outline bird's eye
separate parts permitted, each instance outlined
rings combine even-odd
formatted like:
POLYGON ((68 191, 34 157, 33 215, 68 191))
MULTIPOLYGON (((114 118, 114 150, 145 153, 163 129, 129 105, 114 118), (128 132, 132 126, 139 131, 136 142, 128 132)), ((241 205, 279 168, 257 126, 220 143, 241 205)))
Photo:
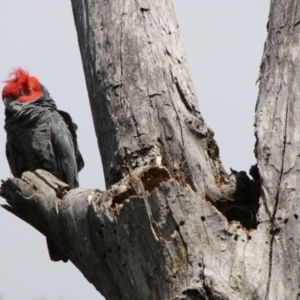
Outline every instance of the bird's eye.
POLYGON ((23 95, 23 90, 21 88, 19 91, 18 89, 17 95, 19 96, 23 95))

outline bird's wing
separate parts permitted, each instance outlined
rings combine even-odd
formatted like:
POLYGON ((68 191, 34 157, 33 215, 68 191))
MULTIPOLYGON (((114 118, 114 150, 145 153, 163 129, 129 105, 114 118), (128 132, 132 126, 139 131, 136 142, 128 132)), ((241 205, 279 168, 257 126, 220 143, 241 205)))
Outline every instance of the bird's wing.
POLYGON ((70 188, 74 188, 79 186, 78 175, 78 171, 73 140, 72 135, 65 122, 61 115, 57 111, 53 111, 50 116, 51 120, 51 140, 57 163, 65 182, 69 184, 70 188))
MULTIPOLYGON (((38 168, 42 168, 51 172, 56 176, 58 175, 56 163, 51 143, 50 111, 32 122, 28 122, 28 118, 20 119, 20 120, 14 116, 8 114, 6 120, 5 129, 7 132, 6 154, 13 176, 20 177, 24 171, 33 171, 38 168)), ((33 117, 39 112, 33 110, 30 116, 33 117)))
POLYGON ((26 160, 23 153, 20 150, 17 143, 14 143, 14 139, 10 136, 7 136, 6 149, 6 155, 12 174, 17 177, 20 177, 22 173, 26 170, 26 160))
POLYGON ((84 161, 82 156, 79 150, 77 140, 77 136, 76 132, 78 128, 78 127, 73 121, 71 117, 68 113, 64 111, 58 110, 58 112, 63 118, 73 138, 73 142, 74 146, 75 154, 77 165, 78 172, 82 170, 84 166, 84 161))

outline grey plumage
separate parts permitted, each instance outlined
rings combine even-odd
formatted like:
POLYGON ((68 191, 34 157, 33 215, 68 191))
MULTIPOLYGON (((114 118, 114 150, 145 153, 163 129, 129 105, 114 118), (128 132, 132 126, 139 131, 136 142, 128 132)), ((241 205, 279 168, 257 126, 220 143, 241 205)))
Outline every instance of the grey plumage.
MULTIPOLYGON (((34 101, 24 103, 10 102, 10 108, 5 110, 6 117, 5 122, 5 129, 7 133, 6 153, 10 168, 14 176, 19 177, 26 171, 33 171, 37 169, 43 169, 48 171, 61 180, 69 185, 71 189, 79 186, 78 173, 84 166, 84 162, 78 148, 76 133, 77 127, 68 113, 58 110, 55 103, 50 96, 47 90, 41 85, 43 93, 42 97, 34 101)), ((67 261, 64 255, 60 253, 53 243, 47 239, 50 257, 54 261, 62 260, 67 261)))

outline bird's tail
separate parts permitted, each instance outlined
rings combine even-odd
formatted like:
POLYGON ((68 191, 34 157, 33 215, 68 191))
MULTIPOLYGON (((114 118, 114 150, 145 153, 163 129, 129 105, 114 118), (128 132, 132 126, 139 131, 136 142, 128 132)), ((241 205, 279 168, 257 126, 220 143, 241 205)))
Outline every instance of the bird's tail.
POLYGON ((68 259, 60 249, 58 249, 58 248, 53 241, 51 241, 47 236, 46 241, 47 239, 47 244, 50 258, 51 260, 56 262, 59 261, 67 262, 68 260, 68 259))

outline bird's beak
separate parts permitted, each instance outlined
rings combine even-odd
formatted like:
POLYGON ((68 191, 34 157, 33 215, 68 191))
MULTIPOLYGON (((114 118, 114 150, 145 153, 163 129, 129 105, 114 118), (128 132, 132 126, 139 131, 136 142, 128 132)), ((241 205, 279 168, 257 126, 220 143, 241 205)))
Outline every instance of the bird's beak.
POLYGON ((4 96, 3 99, 4 104, 7 109, 11 108, 10 107, 10 105, 9 104, 14 101, 14 98, 9 96, 4 96))

